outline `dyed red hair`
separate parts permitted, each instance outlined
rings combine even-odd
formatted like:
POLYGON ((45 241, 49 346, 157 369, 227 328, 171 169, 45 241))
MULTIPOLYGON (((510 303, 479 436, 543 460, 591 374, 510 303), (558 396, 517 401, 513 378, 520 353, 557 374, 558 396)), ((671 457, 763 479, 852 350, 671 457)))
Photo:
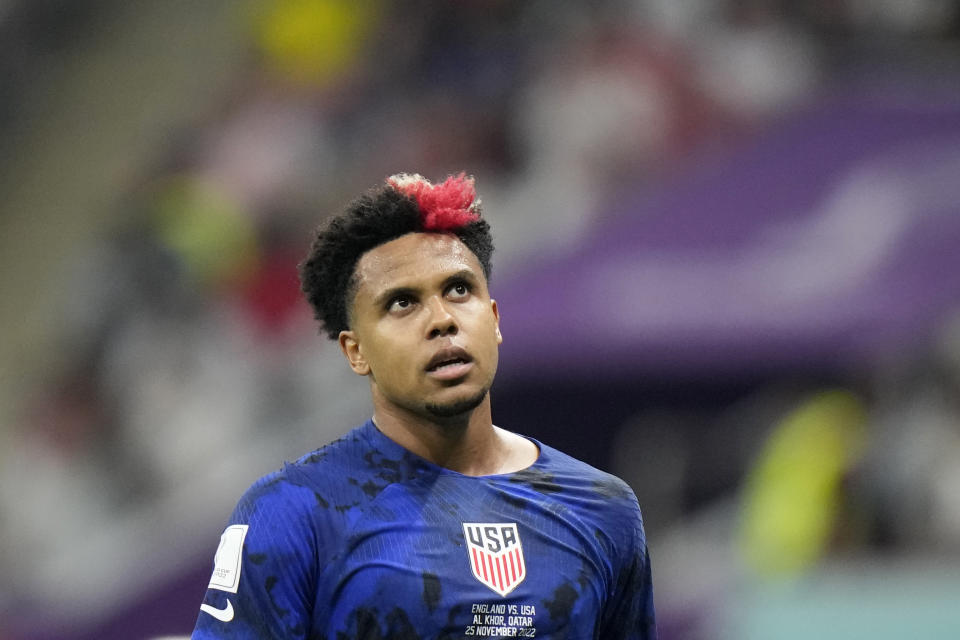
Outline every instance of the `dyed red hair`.
POLYGON ((455 230, 477 220, 479 216, 475 210, 477 205, 474 178, 462 173, 448 177, 444 182, 435 185, 418 174, 398 174, 387 179, 388 184, 399 192, 413 199, 420 208, 423 230, 440 232, 455 230))

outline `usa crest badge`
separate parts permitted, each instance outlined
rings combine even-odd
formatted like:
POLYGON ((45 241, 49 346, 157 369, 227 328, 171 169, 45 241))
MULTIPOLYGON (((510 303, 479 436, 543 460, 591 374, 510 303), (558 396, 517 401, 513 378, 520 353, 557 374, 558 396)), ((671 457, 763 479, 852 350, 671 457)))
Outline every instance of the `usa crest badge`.
POLYGON ((516 523, 462 523, 473 576, 484 585, 500 595, 505 596, 515 589, 526 577, 526 569, 522 546, 516 523))

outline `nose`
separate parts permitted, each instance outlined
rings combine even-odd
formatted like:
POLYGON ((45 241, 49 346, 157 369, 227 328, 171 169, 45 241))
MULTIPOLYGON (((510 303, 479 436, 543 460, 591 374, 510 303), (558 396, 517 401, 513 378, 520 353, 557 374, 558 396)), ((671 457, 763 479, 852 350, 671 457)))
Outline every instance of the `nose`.
POLYGON ((436 296, 429 299, 427 306, 430 313, 429 318, 429 322, 427 334, 429 339, 432 339, 448 335, 455 335, 458 331, 458 325, 456 320, 440 297, 436 296))

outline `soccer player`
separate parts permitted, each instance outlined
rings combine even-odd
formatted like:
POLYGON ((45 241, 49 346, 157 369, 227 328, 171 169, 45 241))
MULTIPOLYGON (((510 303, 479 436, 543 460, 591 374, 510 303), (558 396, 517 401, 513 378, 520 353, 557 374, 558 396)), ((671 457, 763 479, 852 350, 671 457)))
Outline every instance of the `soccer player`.
POLYGON ((435 186, 420 176, 403 174, 360 197, 318 231, 301 270, 302 288, 326 334, 337 341, 351 370, 369 381, 374 417, 338 440, 259 480, 241 498, 221 539, 193 638, 375 639, 396 638, 534 637, 544 639, 648 639, 656 637, 649 558, 637 499, 626 483, 539 442, 492 424, 489 390, 496 372, 500 342, 499 309, 488 290, 493 244, 470 178, 460 173, 435 186))

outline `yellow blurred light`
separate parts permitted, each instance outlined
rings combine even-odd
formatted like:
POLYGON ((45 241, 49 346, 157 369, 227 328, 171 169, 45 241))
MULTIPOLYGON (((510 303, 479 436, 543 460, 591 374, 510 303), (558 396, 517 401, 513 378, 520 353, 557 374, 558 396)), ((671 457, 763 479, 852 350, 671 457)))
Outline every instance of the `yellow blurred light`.
POLYGON ((796 573, 808 567, 824 554, 829 543, 841 504, 840 488, 843 478, 862 451, 865 433, 866 412, 862 402, 850 392, 835 390, 817 394, 786 417, 775 429, 765 444, 756 464, 748 476, 744 490, 743 517, 740 543, 749 565, 762 575, 780 575, 796 573))
POLYGON ((375 25, 381 4, 375 0, 274 0, 257 27, 257 40, 269 63, 286 76, 301 83, 323 85, 335 79, 355 63, 375 25))
POLYGON ((154 211, 157 234, 161 241, 181 258, 190 274, 199 285, 213 287, 226 286, 243 280, 255 267, 259 259, 258 245, 255 230, 251 221, 237 205, 214 187, 192 176, 181 176, 166 181, 157 192, 154 211))

